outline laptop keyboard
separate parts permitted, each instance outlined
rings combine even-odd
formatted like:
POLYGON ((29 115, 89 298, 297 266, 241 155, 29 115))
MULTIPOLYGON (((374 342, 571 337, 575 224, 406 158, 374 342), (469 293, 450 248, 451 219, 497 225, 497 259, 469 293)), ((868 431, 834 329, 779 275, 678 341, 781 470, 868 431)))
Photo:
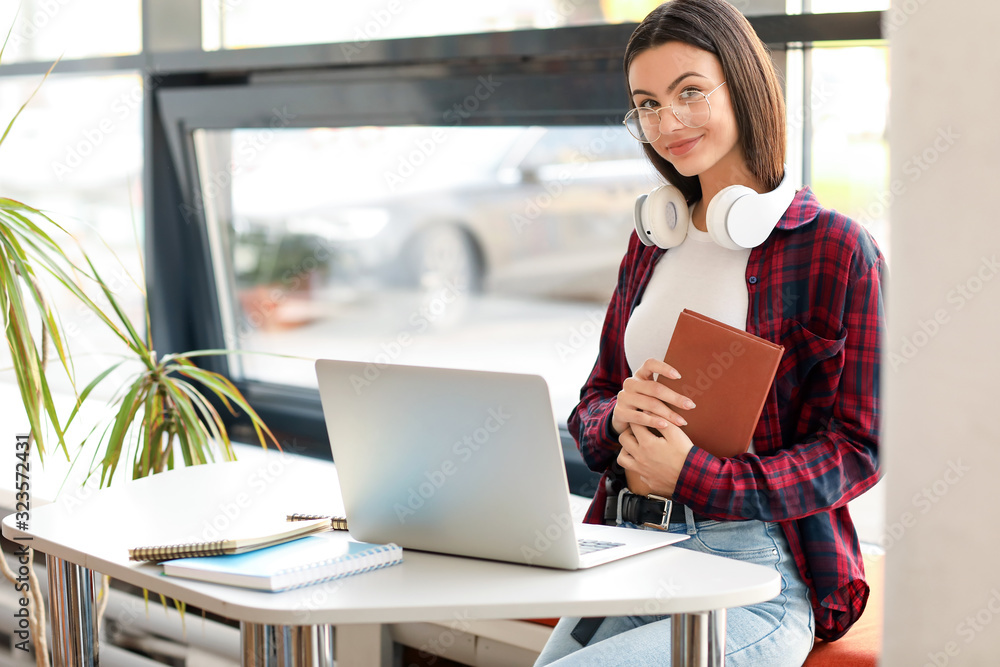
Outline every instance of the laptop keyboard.
POLYGON ((578 539, 579 555, 584 555, 590 553, 624 545, 624 543, 591 539, 578 539))

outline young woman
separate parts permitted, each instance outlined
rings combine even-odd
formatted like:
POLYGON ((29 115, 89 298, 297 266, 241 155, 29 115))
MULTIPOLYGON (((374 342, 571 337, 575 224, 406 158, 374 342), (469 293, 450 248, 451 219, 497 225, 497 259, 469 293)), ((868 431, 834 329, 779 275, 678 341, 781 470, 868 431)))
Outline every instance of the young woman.
MULTIPOLYGON (((691 536, 675 546, 746 560, 777 569, 782 579, 781 593, 769 602, 727 611, 726 661, 728 665, 801 665, 817 637, 830 641, 842 635, 861 615, 868 597, 859 544, 846 504, 878 480, 879 360, 884 317, 880 284, 885 268, 884 258, 866 230, 843 215, 821 207, 808 187, 796 191, 784 180, 785 122, 781 89, 769 54, 744 17, 724 0, 674 0, 655 9, 635 30, 627 46, 624 65, 632 108, 625 122, 689 215, 686 237, 665 250, 632 235, 603 327, 600 354, 568 424, 590 468, 605 473, 586 520, 637 526, 664 512, 664 502, 628 492, 627 484, 673 500, 668 529, 691 536), (654 380, 657 375, 676 376, 678 371, 662 361, 679 311, 689 308, 784 346, 784 353, 748 453, 722 460, 707 453, 683 433, 684 415, 698 406, 654 380), (778 212, 768 216, 724 211, 733 185, 748 187, 778 212), (735 242, 756 234, 758 243, 735 242)), ((661 665, 670 660, 669 617, 642 616, 586 620, 563 618, 536 665, 661 665)))

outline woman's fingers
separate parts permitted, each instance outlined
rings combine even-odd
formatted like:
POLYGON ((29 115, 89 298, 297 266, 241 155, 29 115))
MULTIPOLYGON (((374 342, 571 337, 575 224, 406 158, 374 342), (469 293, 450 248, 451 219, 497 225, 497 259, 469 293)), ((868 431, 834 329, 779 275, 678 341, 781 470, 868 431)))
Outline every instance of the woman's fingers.
POLYGON ((690 398, 679 393, 672 388, 658 382, 654 378, 660 376, 679 378, 680 374, 670 365, 660 360, 651 358, 644 362, 634 375, 624 381, 622 390, 618 393, 617 402, 612 414, 612 427, 616 433, 621 433, 629 423, 637 423, 654 428, 663 428, 668 422, 680 426, 685 426, 688 422, 678 410, 691 410, 696 406, 690 398))
MULTIPOLYGON (((696 406, 690 398, 656 381, 644 381, 633 378, 628 378, 623 385, 623 392, 632 395, 643 397, 647 397, 668 405, 673 409, 692 409, 696 406)), ((636 399, 637 407, 648 407, 638 404, 640 399, 636 399)))
POLYGON ((638 442, 630 426, 622 432, 619 437, 619 444, 622 446, 618 456, 618 463, 628 470, 634 465, 634 454, 638 446, 638 442))
POLYGON ((635 374, 635 376, 645 380, 655 380, 654 375, 661 375, 673 379, 680 379, 681 375, 674 367, 661 360, 653 358, 648 358, 642 365, 639 370, 635 374))
POLYGON ((696 406, 689 397, 680 393, 674 389, 653 379, 653 374, 679 379, 680 376, 673 367, 661 361, 651 358, 644 363, 633 377, 627 379, 623 384, 624 390, 653 396, 670 405, 682 409, 691 409, 696 406))
POLYGON ((622 391, 618 395, 618 399, 625 408, 649 412, 670 420, 679 425, 684 425, 683 416, 678 410, 689 410, 696 407, 695 403, 688 397, 655 381, 642 381, 634 378, 630 378, 624 383, 622 391))
POLYGON ((659 398, 645 394, 628 392, 624 390, 619 395, 619 405, 623 408, 618 413, 625 422, 642 424, 652 427, 662 427, 668 420, 680 426, 686 425, 687 421, 677 412, 659 398))

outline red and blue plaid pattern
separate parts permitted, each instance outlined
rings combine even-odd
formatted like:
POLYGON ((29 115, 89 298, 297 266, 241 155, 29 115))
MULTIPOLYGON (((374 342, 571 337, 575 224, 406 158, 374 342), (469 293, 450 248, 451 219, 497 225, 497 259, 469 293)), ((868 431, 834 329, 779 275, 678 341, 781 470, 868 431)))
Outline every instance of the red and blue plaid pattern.
MULTIPOLYGON (((768 241, 751 251, 745 275, 749 301, 746 331, 786 347, 754 436, 755 453, 722 460, 694 447, 685 461, 673 498, 698 512, 720 520, 760 520, 781 522, 798 566, 813 595, 817 636, 828 641, 840 637, 860 617, 868 597, 859 542, 846 504, 878 481, 879 376, 881 348, 885 323, 881 283, 887 272, 884 258, 865 228, 835 211, 822 208, 808 187, 801 189, 768 241)), ((633 233, 605 319, 598 359, 568 423, 586 463, 595 471, 605 472, 621 449, 609 424, 617 394, 630 374, 622 342, 626 325, 664 249, 643 246, 633 233)), ((601 483, 586 521, 602 522, 605 490, 601 483)))

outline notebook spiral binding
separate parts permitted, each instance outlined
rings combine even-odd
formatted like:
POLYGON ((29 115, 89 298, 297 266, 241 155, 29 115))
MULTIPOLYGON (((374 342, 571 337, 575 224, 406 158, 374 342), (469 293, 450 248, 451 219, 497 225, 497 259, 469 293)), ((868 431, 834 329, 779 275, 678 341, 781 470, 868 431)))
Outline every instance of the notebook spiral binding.
POLYGON ((224 555, 226 552, 224 540, 213 542, 202 542, 137 548, 129 549, 129 559, 133 561, 159 561, 191 556, 201 556, 224 555))
POLYGON ((333 530, 348 531, 347 520, 345 517, 332 516, 328 515, 304 514, 295 513, 287 516, 285 520, 292 521, 304 521, 322 519, 330 519, 333 530))
MULTIPOLYGON (((229 540, 217 540, 219 541, 200 542, 129 548, 129 561, 162 561, 190 557, 226 555, 243 551, 234 547, 229 540)), ((286 521, 307 521, 325 519, 329 519, 333 530, 348 531, 346 518, 327 515, 294 514, 286 516, 286 521)), ((269 545, 263 544, 255 548, 261 548, 269 545)))
POLYGON ((291 590, 367 572, 401 563, 403 559, 402 548, 393 543, 388 543, 366 553, 353 555, 339 560, 335 559, 301 567, 291 568, 281 573, 281 583, 273 590, 278 591, 291 590), (324 571, 332 566, 340 566, 337 570, 330 573, 317 576, 312 573, 324 571), (354 570, 350 567, 356 563, 360 564, 354 570))

